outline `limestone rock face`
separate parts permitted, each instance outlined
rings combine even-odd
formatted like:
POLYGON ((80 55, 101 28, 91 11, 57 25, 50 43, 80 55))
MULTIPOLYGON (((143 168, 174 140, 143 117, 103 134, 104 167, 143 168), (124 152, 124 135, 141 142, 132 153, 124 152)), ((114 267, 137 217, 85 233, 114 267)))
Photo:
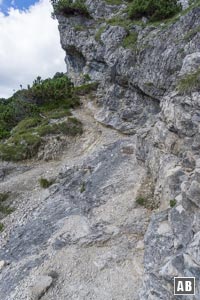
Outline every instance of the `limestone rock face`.
MULTIPOLYGON (((68 68, 68 74, 73 77, 76 83, 80 83, 82 74, 89 74, 92 81, 99 81, 99 86, 97 94, 97 102, 99 109, 95 116, 97 120, 124 133, 136 135, 136 156, 138 160, 150 172, 155 184, 154 201, 159 206, 161 211, 153 215, 145 236, 144 275, 143 287, 138 299, 175 299, 173 295, 173 276, 196 276, 199 283, 198 249, 199 226, 197 221, 199 217, 200 193, 200 179, 198 171, 197 160, 199 156, 200 106, 200 94, 198 89, 182 92, 179 87, 181 80, 198 71, 200 67, 200 6, 190 10, 175 21, 168 25, 150 26, 131 25, 129 31, 119 24, 108 21, 116 14, 116 6, 111 4, 108 8, 104 1, 93 2, 85 1, 92 15, 93 19, 89 20, 78 17, 66 18, 58 16, 62 48, 66 51, 66 60, 68 68), (128 48, 124 47, 123 41, 130 34, 137 36, 137 41, 128 48), (81 32, 75 29, 75 24, 84 24, 81 32), (170 200, 174 200, 176 204, 175 208, 170 208, 170 200), (193 244, 196 250, 193 255, 191 248, 193 244)), ((126 18, 125 13, 121 10, 123 5, 118 7, 117 15, 126 18)), ((188 1, 180 1, 184 8, 188 7, 188 1)), ((199 289, 194 299, 199 299, 199 289)))
POLYGON ((37 300, 41 299, 41 298, 50 287, 53 281, 51 277, 46 275, 47 276, 39 276, 35 281, 32 286, 31 289, 31 299, 33 300, 37 300))
MULTIPOLYGON (((200 50, 200 6, 193 6, 169 22, 152 25, 145 19, 141 25, 132 23, 128 28, 122 21, 127 20, 126 1, 114 6, 107 1, 85 0, 91 18, 79 15, 67 16, 57 15, 62 48, 67 52, 65 60, 69 75, 76 85, 87 83, 98 82, 97 93, 82 98, 83 106, 72 113, 83 122, 84 133, 58 161, 49 162, 55 152, 61 155, 62 149, 53 139, 51 148, 42 150, 41 157, 46 157, 47 162, 34 165, 1 165, 0 170, 0 178, 2 190, 7 193, 9 187, 15 191, 19 209, 5 219, 5 230, 0 237, 0 260, 10 262, 0 271, 0 299, 9 300, 30 300, 32 288, 34 296, 46 300, 112 300, 177 300, 173 293, 173 280, 175 276, 196 277, 197 289, 193 300, 200 300, 200 157, 200 90, 199 86, 200 50), (38 185, 38 178, 45 175, 54 178, 55 184, 43 192, 38 185), (52 270, 58 275, 55 281, 52 270)), ((189 1, 181 1, 185 8, 189 1)), ((183 300, 189 299, 183 296, 183 300)))

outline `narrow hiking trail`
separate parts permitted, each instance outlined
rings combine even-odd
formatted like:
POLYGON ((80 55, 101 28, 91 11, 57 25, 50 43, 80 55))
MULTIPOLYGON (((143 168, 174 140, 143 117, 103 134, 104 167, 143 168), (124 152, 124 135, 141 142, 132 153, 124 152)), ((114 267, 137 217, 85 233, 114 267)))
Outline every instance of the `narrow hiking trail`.
MULTIPOLYGON (((12 191, 12 206, 16 209, 14 213, 10 215, 4 220, 5 224, 5 229, 3 235, 2 233, 3 238, 7 237, 10 230, 12 230, 12 226, 16 223, 20 224, 28 217, 29 213, 39 206, 42 202, 49 194, 48 190, 42 189, 39 184, 39 178, 44 177, 44 178, 53 179, 57 178, 60 172, 62 172, 62 168, 68 166, 69 168, 75 165, 81 165, 86 157, 88 157, 92 152, 97 150, 118 140, 127 138, 126 136, 115 130, 105 126, 95 120, 94 116, 96 109, 92 102, 88 102, 86 98, 82 98, 82 106, 72 112, 74 116, 82 122, 84 131, 83 135, 77 137, 72 140, 67 149, 63 149, 62 156, 57 158, 56 160, 51 160, 46 162, 41 160, 37 161, 32 160, 23 163, 19 163, 19 168, 22 164, 24 171, 21 173, 17 172, 8 176, 4 181, 0 183, 0 193, 12 191)), ((0 236, 1 244, 3 241, 0 236)))
POLYGON ((146 172, 143 166, 139 165, 135 156, 135 137, 122 134, 97 122, 94 117, 96 109, 92 102, 83 99, 83 105, 78 109, 73 111, 73 115, 82 122, 84 131, 83 135, 72 141, 59 159, 52 161, 30 161, 23 165, 29 170, 12 174, 1 183, 1 191, 12 191, 13 204, 16 208, 15 212, 4 219, 5 228, 0 241, 0 258, 9 263, 2 274, 6 280, 0 287, 0 298, 6 294, 5 300, 21 300, 40 299, 37 295, 39 289, 36 281, 45 274, 57 274, 52 276, 54 284, 47 294, 43 295, 41 299, 45 300, 62 300, 66 299, 75 300, 87 300, 91 299, 108 300, 112 299, 121 300, 126 292, 126 300, 137 300, 137 289, 143 273, 143 253, 144 249, 143 240, 151 212, 142 207, 138 207, 135 200, 142 183, 146 177, 146 172), (37 181, 41 178, 56 179, 55 184, 48 189, 42 189, 37 181), (116 293, 118 285, 122 285, 121 292, 116 293))

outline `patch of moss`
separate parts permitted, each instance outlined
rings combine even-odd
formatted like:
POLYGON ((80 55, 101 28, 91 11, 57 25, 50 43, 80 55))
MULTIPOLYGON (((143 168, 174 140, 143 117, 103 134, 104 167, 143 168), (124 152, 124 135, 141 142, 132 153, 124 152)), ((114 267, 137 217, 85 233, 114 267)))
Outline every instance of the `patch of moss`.
POLYGON ((101 26, 98 30, 95 35, 95 39, 97 42, 101 42, 102 44, 101 37, 102 33, 105 31, 106 27, 105 24, 104 26, 101 26))
POLYGON ((75 31, 83 31, 87 28, 83 25, 75 25, 74 28, 75 31))
POLYGON ((122 45, 124 48, 135 49, 136 47, 137 40, 138 36, 137 32, 129 32, 127 36, 123 39, 122 45))
POLYGON ((199 91, 200 89, 200 68, 195 72, 187 75, 179 81, 178 86, 178 91, 181 93, 190 93, 195 91, 199 91))

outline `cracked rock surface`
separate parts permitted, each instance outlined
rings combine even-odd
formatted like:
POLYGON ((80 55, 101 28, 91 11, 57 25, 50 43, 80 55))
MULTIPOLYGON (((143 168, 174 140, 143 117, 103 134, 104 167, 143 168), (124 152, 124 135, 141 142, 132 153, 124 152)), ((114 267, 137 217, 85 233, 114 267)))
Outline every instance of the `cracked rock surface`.
MULTIPOLYGON (((176 300, 180 298, 173 295, 173 278, 177 276, 196 277, 196 295, 191 299, 196 300, 200 299, 200 155, 200 89, 198 85, 184 92, 178 88, 182 79, 200 70, 200 6, 189 9, 169 23, 154 25, 131 25, 130 32, 137 35, 136 44, 131 48, 123 48, 123 41, 127 34, 127 30, 119 24, 113 25, 108 20, 118 15, 124 16, 125 1, 120 5, 109 5, 106 1, 86 0, 91 19, 78 15, 65 17, 61 15, 57 15, 62 46, 66 53, 66 62, 69 75, 77 85, 83 83, 83 74, 88 74, 92 82, 99 82, 96 93, 83 97, 83 106, 72 113, 83 123, 84 133, 60 155, 60 160, 45 162, 29 162, 22 164, 0 164, 0 187, 3 192, 10 191, 16 211, 4 219, 5 231, 1 234, 0 259, 1 263, 0 278, 0 299, 9 300, 31 300, 33 286, 40 278, 44 278, 42 288, 37 288, 39 297, 44 300, 95 300, 176 300), (55 184, 45 191, 39 187, 38 178, 42 176, 56 179, 55 184)), ((189 1, 181 1, 185 8, 189 1)), ((189 299, 182 295, 183 300, 189 299)))

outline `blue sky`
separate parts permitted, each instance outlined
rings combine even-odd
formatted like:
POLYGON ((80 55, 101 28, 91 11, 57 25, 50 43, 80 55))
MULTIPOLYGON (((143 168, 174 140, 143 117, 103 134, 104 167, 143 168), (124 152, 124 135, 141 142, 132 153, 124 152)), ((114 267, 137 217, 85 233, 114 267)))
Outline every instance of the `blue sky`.
POLYGON ((14 90, 19 90, 21 83, 23 88, 32 83, 34 79, 38 76, 45 78, 53 76, 57 72, 66 72, 66 66, 64 60, 65 54, 61 47, 57 21, 51 18, 52 7, 49 0, 40 0, 36 1, 30 0, 15 0, 14 2, 10 0, 0 0, 0 97, 7 97, 11 96, 14 90))
POLYGON ((2 12, 6 13, 11 6, 15 8, 24 9, 26 9, 30 7, 30 5, 31 5, 37 2, 38 1, 32 0, 0 0, 0 2, 2 2, 0 7, 2 12))

